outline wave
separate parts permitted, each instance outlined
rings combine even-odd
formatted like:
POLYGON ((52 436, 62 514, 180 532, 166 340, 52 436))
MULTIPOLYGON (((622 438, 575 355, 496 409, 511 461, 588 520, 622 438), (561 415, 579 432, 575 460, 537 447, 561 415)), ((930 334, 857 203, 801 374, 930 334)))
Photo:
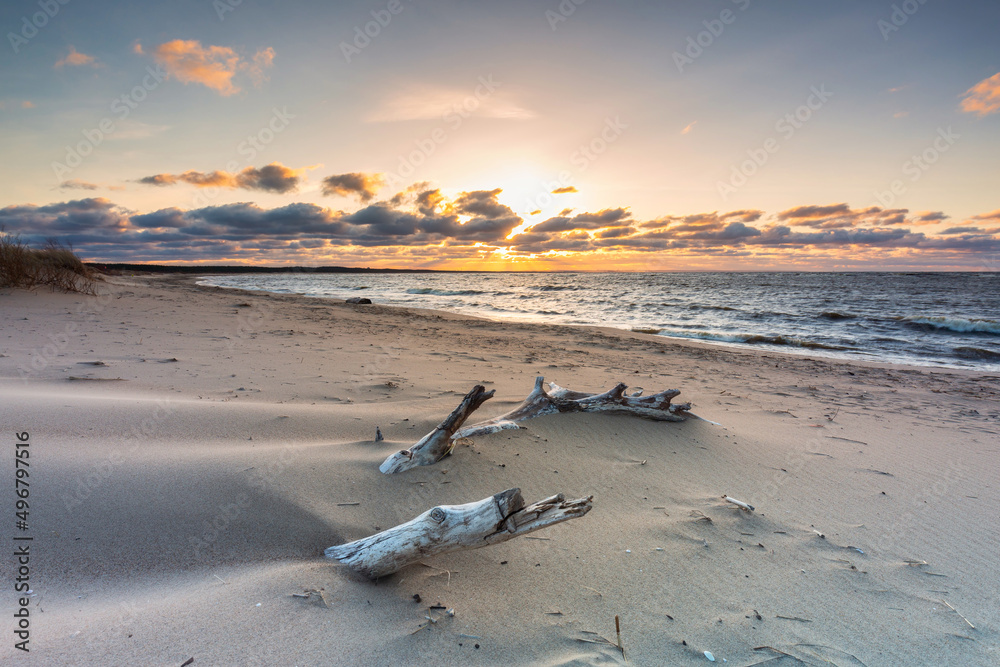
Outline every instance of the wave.
POLYGON ((535 288, 539 291, 578 291, 585 288, 578 286, 569 286, 547 285, 538 286, 535 288))
POLYGON ((706 332, 694 332, 672 331, 664 329, 659 331, 659 335, 668 337, 687 338, 724 342, 750 344, 766 344, 770 345, 799 347, 809 349, 834 350, 851 350, 857 348, 827 344, 789 336, 777 335, 745 334, 725 334, 706 332))
POLYGON ((687 309, 696 310, 704 310, 727 311, 735 311, 739 309, 726 306, 700 305, 699 304, 690 304, 687 309))
POLYGON ((836 321, 850 319, 854 319, 858 316, 853 314, 847 313, 842 313, 834 311, 828 311, 820 313, 819 317, 821 318, 836 321))
POLYGON ((953 349, 954 356, 962 359, 980 361, 1000 361, 1000 352, 993 351, 975 347, 958 347, 953 349))
POLYGON ((913 327, 925 330, 949 331, 959 333, 983 333, 1000 335, 1000 322, 988 319, 973 319, 938 317, 897 317, 896 320, 913 327))
POLYGON ((411 288, 406 290, 406 293, 411 294, 425 295, 427 294, 439 296, 469 296, 486 294, 487 292, 476 290, 447 290, 432 288, 411 288))

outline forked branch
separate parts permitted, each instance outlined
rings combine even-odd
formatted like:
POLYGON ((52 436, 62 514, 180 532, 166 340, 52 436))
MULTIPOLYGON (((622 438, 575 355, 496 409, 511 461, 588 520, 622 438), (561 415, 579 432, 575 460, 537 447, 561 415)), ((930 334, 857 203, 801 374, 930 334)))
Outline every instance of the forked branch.
POLYGON ((473 437, 503 430, 520 428, 519 423, 536 417, 563 412, 599 412, 611 414, 625 414, 658 421, 682 421, 689 417, 697 417, 690 412, 690 404, 672 404, 671 400, 681 392, 671 389, 647 396, 641 396, 642 390, 638 390, 631 395, 625 395, 626 385, 622 382, 604 393, 590 394, 566 389, 549 382, 550 392, 543 389, 544 377, 540 376, 535 379, 534 389, 517 408, 501 416, 466 427, 455 433, 454 438, 473 437))
POLYGON ((326 557, 340 561, 359 573, 373 579, 390 574, 432 555, 479 548, 509 540, 564 521, 585 515, 592 507, 592 496, 567 501, 562 494, 555 495, 525 507, 519 488, 513 488, 476 502, 460 505, 435 507, 407 522, 368 537, 324 550, 326 557))

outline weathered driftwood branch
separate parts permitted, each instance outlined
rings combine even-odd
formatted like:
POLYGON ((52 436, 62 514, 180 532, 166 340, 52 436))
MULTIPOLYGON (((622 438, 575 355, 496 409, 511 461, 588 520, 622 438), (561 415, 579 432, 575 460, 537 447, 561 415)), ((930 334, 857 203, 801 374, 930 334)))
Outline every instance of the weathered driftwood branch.
POLYGON ((356 571, 373 579, 390 574, 432 555, 460 550, 474 549, 509 540, 557 523, 585 515, 592 507, 592 496, 568 501, 560 493, 525 507, 519 488, 513 488, 476 502, 460 505, 436 507, 403 524, 359 540, 326 549, 325 556, 340 561, 356 571))
POLYGON ((612 414, 626 414, 654 420, 667 421, 682 421, 687 417, 697 417, 689 412, 690 404, 671 404, 671 400, 679 394, 680 390, 668 390, 647 396, 641 396, 642 390, 638 390, 631 395, 625 396, 627 385, 621 383, 601 394, 590 394, 565 389, 553 383, 549 383, 550 391, 546 392, 543 387, 544 378, 540 376, 535 379, 534 389, 517 408, 501 416, 466 427, 455 433, 454 438, 473 437, 503 430, 520 428, 518 423, 532 418, 562 412, 600 412, 612 414))
POLYGON ((454 446, 453 436, 471 414, 495 393, 493 389, 487 393, 482 385, 476 385, 465 397, 459 406, 436 428, 408 449, 402 450, 388 457, 380 466, 380 472, 387 474, 401 472, 415 467, 433 464, 450 454, 454 446))

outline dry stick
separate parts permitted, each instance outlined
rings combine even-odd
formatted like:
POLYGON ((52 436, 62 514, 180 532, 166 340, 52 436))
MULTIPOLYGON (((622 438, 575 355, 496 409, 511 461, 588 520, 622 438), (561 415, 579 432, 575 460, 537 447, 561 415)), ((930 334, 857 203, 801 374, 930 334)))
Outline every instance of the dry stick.
POLYGON ((627 660, 625 654, 625 650, 623 646, 621 635, 619 615, 615 615, 615 619, 617 639, 617 645, 622 654, 623 658, 627 660))
POLYGON ((739 500, 732 498, 727 495, 725 495, 722 497, 724 501, 731 503, 735 505, 744 511, 749 513, 753 513, 755 509, 753 506, 739 500))
POLYGON ((955 609, 951 604, 944 600, 940 601, 951 609, 963 619, 972 629, 976 629, 974 625, 962 614, 955 609))

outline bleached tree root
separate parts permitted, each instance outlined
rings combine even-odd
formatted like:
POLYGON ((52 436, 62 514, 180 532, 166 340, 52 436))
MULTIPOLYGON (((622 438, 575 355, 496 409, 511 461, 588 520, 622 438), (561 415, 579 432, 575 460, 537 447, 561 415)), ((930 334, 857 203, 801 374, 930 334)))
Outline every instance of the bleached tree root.
POLYGON ((407 522, 365 538, 326 549, 325 556, 340 561, 359 573, 373 579, 390 574, 427 557, 442 553, 479 548, 509 540, 564 521, 585 515, 592 507, 592 496, 567 501, 561 493, 525 507, 519 488, 513 488, 476 502, 460 505, 435 507, 407 522))
POLYGON ((380 471, 385 474, 397 473, 417 467, 434 464, 449 454, 455 445, 452 437, 472 413, 494 394, 494 390, 486 391, 482 385, 477 385, 466 395, 460 405, 436 428, 408 449, 402 450, 388 457, 380 466, 380 471))
POLYGON ((566 389, 549 382, 550 392, 543 389, 544 377, 540 376, 535 379, 534 389, 517 408, 501 416, 466 427, 456 432, 453 438, 473 437, 503 430, 520 428, 519 423, 536 417, 563 412, 598 412, 612 414, 625 414, 658 421, 682 421, 689 417, 698 417, 689 412, 690 404, 671 404, 671 400, 680 394, 680 390, 668 390, 647 396, 641 396, 642 390, 638 390, 631 395, 625 396, 627 385, 621 383, 601 394, 589 394, 566 389))

